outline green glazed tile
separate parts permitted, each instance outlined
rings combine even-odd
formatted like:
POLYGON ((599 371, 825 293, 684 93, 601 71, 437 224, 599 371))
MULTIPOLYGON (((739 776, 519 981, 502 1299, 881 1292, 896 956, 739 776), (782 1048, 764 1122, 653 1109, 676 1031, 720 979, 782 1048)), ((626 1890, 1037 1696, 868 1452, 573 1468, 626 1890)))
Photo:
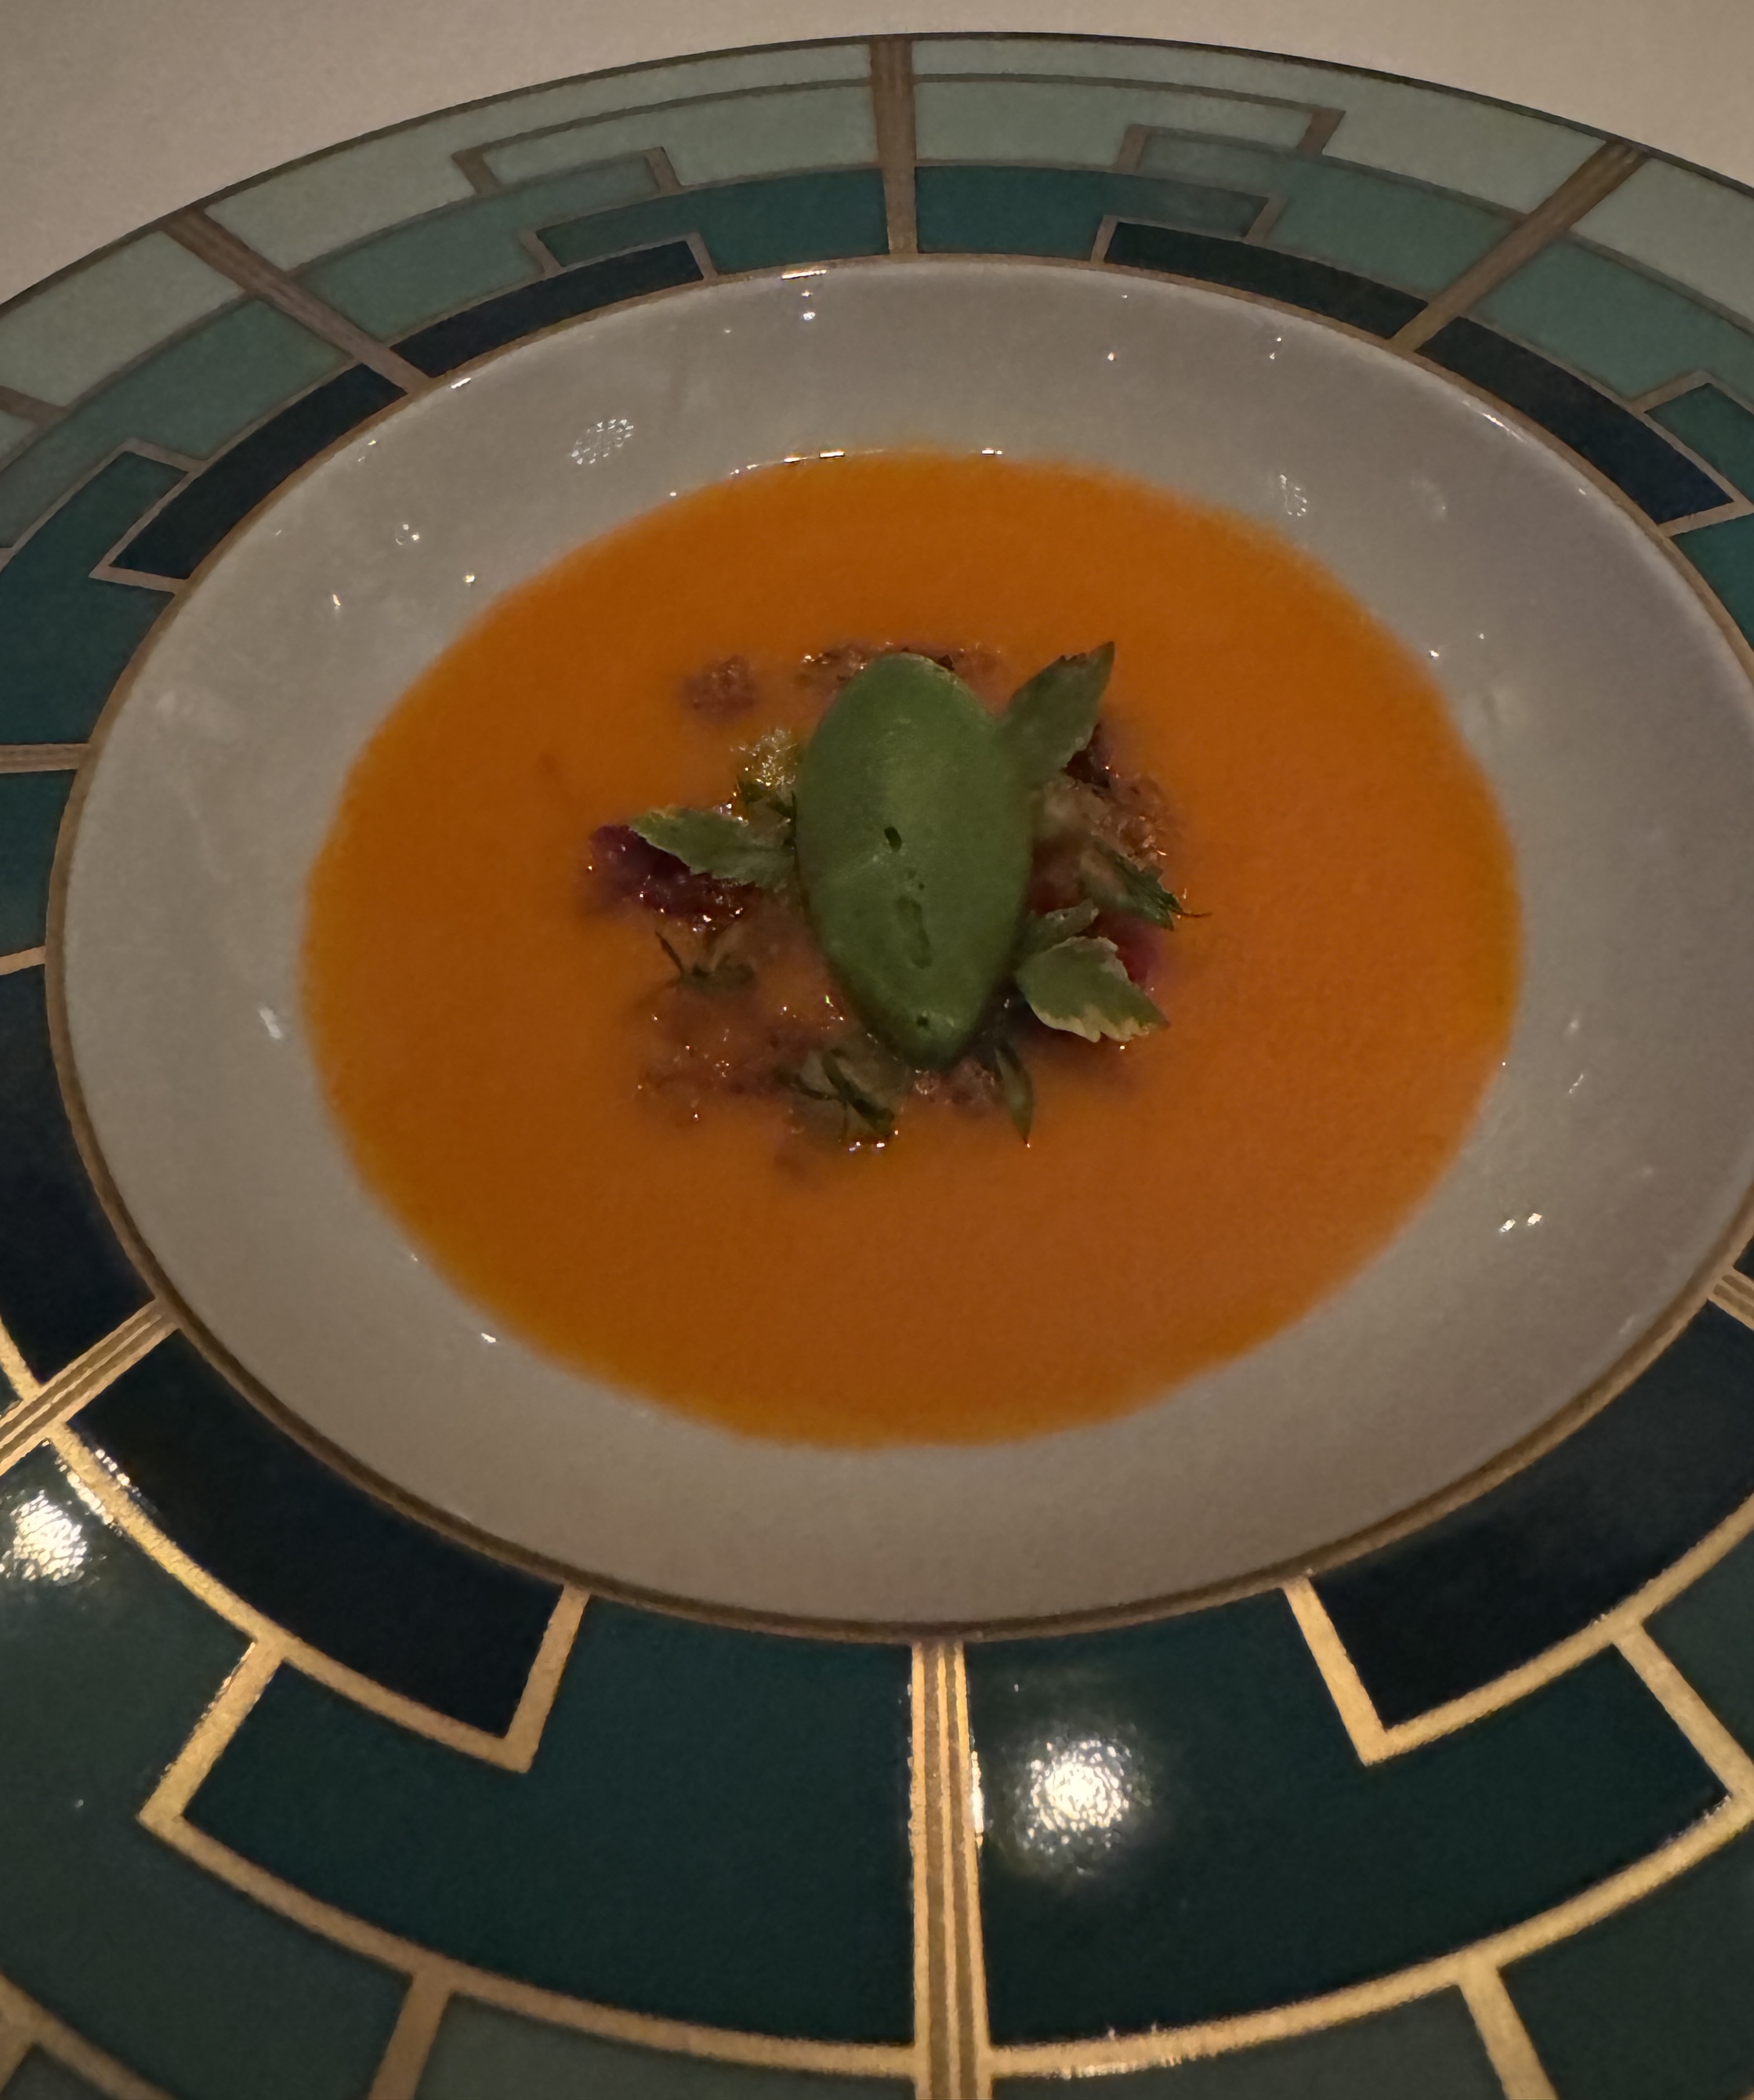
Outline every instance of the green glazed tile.
POLYGON ((0 383, 42 400, 67 405, 151 348, 238 297, 236 286, 162 233, 150 233, 125 244, 0 311, 0 383))
POLYGON ((1267 192, 1286 199, 1285 209, 1265 236, 1265 245, 1307 255, 1409 289, 1430 293, 1448 283, 1499 240, 1511 223, 1507 214, 1479 203, 1386 175, 1302 157, 1159 135, 1148 141, 1139 164, 1140 174, 1177 175, 1267 192))
POLYGON ((74 776, 69 772, 0 775, 0 955, 39 946, 44 937, 51 867, 60 822, 74 776))
POLYGON ((1650 1630, 1686 1678, 1744 1747, 1754 1750, 1754 1538, 1744 1540, 1650 1621, 1650 1630))
POLYGON ((417 2091, 416 2100, 908 2100, 913 2088, 894 2080, 771 2069, 625 2046, 461 1998, 449 2005, 417 2091))
POLYGON ((1743 395, 1754 395, 1754 337, 1673 289, 1614 258, 1564 239, 1543 250, 1474 310, 1475 315, 1630 398, 1695 369, 1713 373, 1743 395))
POLYGON ((37 424, 0 410, 0 458, 3 458, 17 449, 37 433, 37 424))
POLYGON ((33 2049, 4 2088, 4 2100, 103 2100, 98 2089, 39 2050, 33 2049))
POLYGON ((1370 1767, 1359 1762, 1282 1595, 1276 1593, 1117 1635, 972 1647, 967 1664, 971 1718, 986 1809, 981 1866, 990 2027, 1005 2044, 1068 2039, 1236 2015, 1346 1987, 1434 1957, 1537 1913, 1608 1877, 1690 1826, 1722 1798, 1719 1785, 1621 1657, 1610 1652, 1471 1726, 1370 1767))
MULTIPOLYGON (((1503 2100, 1503 2090, 1459 1992, 1445 1991, 1379 2014, 1281 2041, 1117 2076, 1104 2085, 1119 2100, 1503 2100)), ((1014 2078, 998 2082, 996 2100, 1064 2100, 1067 2087, 1062 2080, 1014 2078)))
POLYGON ((920 248, 928 252, 1016 254, 1088 258, 1104 218, 1110 214, 1237 238, 1252 225, 1265 201, 1262 194, 1208 184, 1089 170, 968 165, 922 168, 917 183, 917 206, 920 248))
POLYGON ((781 86, 862 79, 868 70, 864 46, 853 43, 746 52, 572 81, 452 112, 335 151, 242 189, 209 207, 213 215, 278 264, 290 269, 438 207, 469 198, 473 188, 452 157, 460 151, 509 139, 535 130, 687 99, 781 86))
POLYGON ((1673 545, 1693 565, 1718 597, 1745 637, 1754 642, 1754 517, 1734 519, 1677 536, 1673 545))
POLYGON ((976 80, 922 81, 916 95, 917 151, 921 160, 1113 168, 1129 126, 1139 125, 1201 133, 1285 148, 1296 146, 1308 126, 1310 112, 1305 108, 1227 95, 1201 95, 1179 89, 1062 82, 976 80))
POLYGON ((1507 1968, 1504 1978, 1561 2100, 1742 2100, 1754 2087, 1754 1834, 1745 1834, 1642 1901, 1507 1968))
POLYGON ((196 1867, 139 1827, 137 1811, 240 1657, 242 1638, 94 1515, 55 1462, 38 1454, 6 1476, 0 1494, 0 1690, 6 1719, 0 1733, 0 1972, 90 2040, 183 2100, 359 2100, 372 2076, 403 1996, 403 1980, 282 1920, 196 1867))
POLYGON ((588 1608, 530 1772, 511 1774, 405 1731, 289 1672, 270 1686, 192 1805, 192 1819, 234 1850, 331 1904, 469 1962, 539 1985, 647 2013, 767 2033, 840 2040, 906 2042, 913 2021, 907 1771, 909 1656, 900 1648, 781 1639, 700 1626, 593 1600, 588 1608))
POLYGON ((482 198, 430 214, 316 263, 303 274, 303 283, 363 327, 387 339, 399 336, 439 315, 529 280, 536 274, 535 261, 518 236, 557 218, 605 210, 650 196, 657 186, 648 164, 637 156, 573 171, 563 179, 532 185, 509 196, 482 198))
POLYGON ((105 457, 129 440, 144 440, 198 458, 211 453, 273 408, 346 363, 345 355, 265 303, 246 300, 141 364, 51 428, 0 472, 0 544, 20 536, 50 503, 105 457))
POLYGON ((90 572, 152 503, 182 478, 178 470, 126 452, 115 459, 42 524, 0 570, 0 742, 79 742, 86 738, 115 681, 170 600, 163 592, 91 579, 90 572))
POLYGON ((1557 188, 1601 143, 1599 136, 1555 121, 1460 94, 1332 68, 1228 50, 1070 38, 953 38, 916 40, 914 65, 919 79, 985 74, 1166 82, 1343 110, 1343 120, 1325 149, 1329 157, 1374 167, 1519 211, 1528 210, 1557 188))
POLYGON ((1722 473, 1745 495, 1754 495, 1754 414, 1712 386, 1702 385, 1652 409, 1652 417, 1676 435, 1697 454, 1722 473))
POLYGON ((1659 160, 1650 160, 1576 224, 1579 236, 1631 258, 1704 295, 1745 319, 1754 322, 1754 197, 1726 182, 1659 160))
POLYGON ((875 170, 846 170, 731 184, 695 193, 671 196, 542 228, 544 241, 565 267, 693 232, 699 232, 719 270, 729 273, 887 251, 887 234, 881 179, 875 170))

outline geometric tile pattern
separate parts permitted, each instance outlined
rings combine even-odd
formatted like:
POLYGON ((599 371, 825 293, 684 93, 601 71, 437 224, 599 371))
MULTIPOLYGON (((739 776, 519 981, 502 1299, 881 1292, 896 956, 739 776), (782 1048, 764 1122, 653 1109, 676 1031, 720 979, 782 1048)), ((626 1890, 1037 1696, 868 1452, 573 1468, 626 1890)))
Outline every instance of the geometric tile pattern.
POLYGON ((1165 274, 1312 312, 1476 387, 1545 432, 1672 543, 1754 639, 1754 198, 1562 121, 1404 82, 1240 51, 1095 38, 857 40, 725 54, 533 88, 353 143, 174 215, 0 309, 0 2092, 9 2100, 474 2100, 609 2093, 617 2100, 978 2100, 1106 2070, 1151 2100, 1727 2100, 1754 2087, 1754 1263, 1731 1271, 1666 1352, 1570 1436, 1438 1520, 1347 1562, 1174 1617, 1001 1642, 813 1640, 712 1625, 596 1596, 452 1538, 344 1477, 231 1385, 151 1299, 92 1189, 58 1088, 46 979, 55 844, 97 717, 159 614, 258 502, 343 435, 484 351, 624 301, 716 277, 885 253, 1016 254, 1165 274))

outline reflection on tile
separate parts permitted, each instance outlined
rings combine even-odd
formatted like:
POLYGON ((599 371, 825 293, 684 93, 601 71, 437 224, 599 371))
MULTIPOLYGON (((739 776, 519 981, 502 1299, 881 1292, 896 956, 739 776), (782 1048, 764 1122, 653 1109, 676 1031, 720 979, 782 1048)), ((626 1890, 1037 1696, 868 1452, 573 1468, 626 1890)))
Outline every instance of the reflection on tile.
POLYGON ((677 240, 580 267, 486 300, 399 341, 396 349, 419 368, 438 377, 484 353, 559 322, 604 307, 700 280, 703 272, 687 245, 677 240))
POLYGON ((236 286, 161 232, 139 236, 0 311, 0 384, 52 404, 66 405, 159 342, 237 298, 236 286))
POLYGON ((296 470, 379 410, 404 397, 394 382, 364 366, 354 366, 315 388, 236 443, 179 490, 117 558, 115 567, 176 579, 187 579, 236 525, 296 470))
POLYGON ((907 2100, 912 2089, 897 2081, 771 2069, 629 2047, 459 1998, 448 2006, 417 2093, 418 2100, 907 2100))
MULTIPOLYGON (((1272 2044, 1118 2076, 1104 2088, 1118 2100, 1503 2100, 1503 2089, 1460 1993, 1449 1989, 1373 2016, 1272 2044)), ((997 2100, 1064 2100, 1066 2083, 1062 2080, 1008 2079, 997 2085, 997 2100)))
POLYGON ((1153 226, 1123 223, 1117 227, 1108 249, 1108 259, 1115 263, 1204 280, 1298 306, 1384 338, 1392 335, 1419 311, 1419 298, 1334 267, 1265 249, 1195 234, 1167 232, 1153 226))
POLYGON ((1744 1835, 1653 1895, 1581 1934, 1536 1953, 1505 1970, 1505 1981, 1562 2100, 1740 2100, 1754 2083, 1754 1836, 1744 1835))
POLYGON ((919 38, 914 46, 914 68, 919 78, 990 73, 1170 82, 1342 108, 1346 112, 1325 151, 1330 157, 1387 170, 1518 210, 1528 210, 1553 192, 1601 143, 1598 137, 1562 122, 1450 92, 1323 66, 1234 51, 1162 44, 1062 38, 919 38))
POLYGON ((1629 179, 1577 223, 1579 236, 1626 256, 1690 288, 1748 320, 1754 321, 1754 197, 1722 180, 1655 159, 1635 170, 1629 179))
POLYGON ((246 300, 143 363, 46 432, 0 473, 0 541, 22 533, 51 501, 121 444, 140 439, 199 458, 215 450, 277 404, 339 368, 345 355, 264 303, 246 300))
POLYGON ((1254 222, 1267 200, 1263 194, 1211 185, 1095 171, 1008 167, 924 167, 919 171, 916 196, 919 243, 923 252, 1027 254, 1089 258, 1104 216, 1126 213, 1156 222, 1239 239, 1254 222))
POLYGON ((1655 408, 1650 415, 1718 470, 1744 495, 1754 496, 1754 413, 1716 387, 1706 383, 1655 408))
MULTIPOLYGON (((1675 544, 1719 598, 1743 635, 1754 642, 1754 518, 1742 518, 1677 536, 1675 544)), ((1746 1255, 1741 1265, 1748 1268, 1746 1255)))
POLYGON ((1650 1630, 1717 1716, 1745 1747, 1754 1752, 1754 1539, 1744 1541, 1650 1621, 1650 1630))
POLYGON ((1718 1785, 1620 1657, 1611 1652, 1466 1729, 1369 1768, 1360 1763, 1281 1595, 1275 1593, 1120 1634, 974 1647, 967 1657, 970 1710, 986 1811, 981 1871, 992 2033, 1002 2043, 1063 2040, 1239 2014, 1338 1988, 1446 1952, 1576 1895, 1686 1828, 1721 1798, 1718 1785))
POLYGON ((1572 240, 1562 239, 1540 253, 1474 310, 1477 316, 1600 381, 1629 399, 1692 371, 1711 371, 1746 395, 1754 396, 1754 337, 1681 293, 1608 256, 1598 254, 1572 240))
POLYGON ((1302 254, 1370 277, 1430 294, 1451 282, 1500 240, 1512 222, 1502 211, 1390 176, 1301 156, 1271 153, 1157 135, 1146 142, 1138 165, 1141 174, 1174 174, 1267 191, 1285 200, 1285 209, 1265 236, 1266 245, 1302 254))
POLYGON ((1423 355, 1478 385, 1542 426, 1598 469, 1656 523, 1665 523, 1718 507, 1728 499, 1723 488, 1641 419, 1593 387, 1534 352, 1472 320, 1461 319, 1449 322, 1423 346, 1423 355))
POLYGON ((32 2049, 4 2089, 4 2100, 102 2100, 97 2089, 37 2049, 32 2049))
POLYGON ((557 1586, 464 1546, 377 1501, 305 1450, 231 1388, 182 1335, 169 1337, 80 1413, 74 1425, 82 1439, 117 1467, 158 1525, 201 1566, 235 1593, 324 1653, 406 1696, 487 1732, 502 1734, 512 1720, 557 1595, 557 1586))
POLYGON ((73 783, 73 774, 69 772, 0 775, 0 955, 39 946, 44 937, 51 867, 61 818, 73 783))
POLYGON ((641 244, 698 232, 721 272, 726 274, 888 251, 882 181, 876 171, 844 170, 748 182, 685 196, 663 196, 650 202, 544 227, 544 243, 562 264, 572 265, 641 244))
POLYGON ((43 523, 0 570, 0 742, 80 742, 88 735, 113 684, 170 600, 163 593, 91 578, 90 573, 146 510, 182 478, 179 470, 140 456, 123 453, 43 523))
POLYGON ((1754 1331, 1709 1305, 1651 1366, 1582 1428, 1506 1482, 1411 1536, 1318 1579, 1316 1587, 1382 1720, 1391 1726, 1479 1687, 1580 1629, 1668 1567, 1754 1492, 1754 1331))
POLYGON ((1037 164, 1113 169, 1130 126, 1150 126, 1289 148, 1296 147, 1310 125, 1311 108, 1169 88, 1011 80, 923 80, 917 88, 917 148, 921 161, 1037 164))
POLYGON ((400 2006, 402 1980, 285 1922, 195 1868, 139 1827, 135 1812, 240 1656, 238 1637, 88 1511, 55 1464, 37 1454, 0 1480, 0 1538, 9 1538, 14 1578, 0 1589, 0 1682, 7 1721, 0 1735, 0 1854, 6 1860, 7 1902, 0 1907, 0 1970, 74 2029, 183 2100, 359 2100, 368 2084, 400 2006))
POLYGON ((452 112, 355 144, 265 179, 210 206, 212 215, 278 264, 289 269, 420 214, 469 196, 471 186, 452 157, 461 150, 542 128, 688 98, 782 85, 864 79, 867 70, 865 46, 857 43, 750 51, 567 82, 452 112))
POLYGON ((339 1907, 476 1965, 619 2006, 721 2026, 826 2040, 905 2042, 912 2031, 912 1961, 908 1841, 909 1658, 904 1649, 768 1637, 656 1617, 595 1600, 589 1605, 531 1771, 513 1775, 403 1732, 291 1673, 276 1677, 189 1808, 191 1820, 238 1852, 339 1907))
POLYGON ((116 1240, 86 1179, 62 1104, 50 1050, 42 970, 33 968, 0 977, 0 1317, 34 1376, 46 1380, 145 1303, 147 1290, 116 1240))
POLYGON ((528 280, 537 273, 535 259, 518 235, 559 217, 609 209, 650 196, 657 185, 648 162, 637 156, 575 170, 561 180, 526 187, 513 195, 479 198, 417 219, 312 266, 302 276, 307 287, 368 330, 388 339, 479 298, 528 280))

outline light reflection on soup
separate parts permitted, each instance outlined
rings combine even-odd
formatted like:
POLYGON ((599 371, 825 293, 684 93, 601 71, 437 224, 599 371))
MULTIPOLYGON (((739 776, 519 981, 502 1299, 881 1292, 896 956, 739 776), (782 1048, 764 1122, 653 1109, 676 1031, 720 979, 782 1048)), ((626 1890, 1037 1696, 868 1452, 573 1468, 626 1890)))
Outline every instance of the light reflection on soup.
POLYGON ((1505 1048, 1518 988, 1518 913, 1508 843, 1487 787, 1421 666, 1317 566, 1260 527, 1116 478, 987 457, 889 454, 768 467, 679 500, 585 547, 495 604, 401 701, 360 758, 311 880, 305 958, 306 1016, 327 1093, 364 1180, 460 1290, 541 1350, 645 1395, 759 1436, 848 1445, 1008 1438, 1112 1417, 1265 1339, 1331 1292, 1383 1245, 1452 1158, 1505 1048), (1025 1149, 1002 1117, 919 1105, 892 1147, 849 1155, 778 1149, 770 1108, 729 1101, 685 1123, 640 1093, 646 1010, 668 971, 646 916, 582 909, 579 862, 593 827, 658 803, 717 801, 733 774, 732 747, 773 722, 813 718, 793 668, 809 652, 853 638, 936 638, 987 648, 1013 684, 1058 654, 1114 639, 1117 668, 1104 709, 1123 761, 1161 782, 1172 812, 1171 881, 1199 912, 1168 941, 1152 988, 1170 1027, 1133 1046, 1043 1061, 1034 1140, 1025 1149), (764 701, 729 729, 679 704, 688 675, 731 655, 756 667, 764 701))

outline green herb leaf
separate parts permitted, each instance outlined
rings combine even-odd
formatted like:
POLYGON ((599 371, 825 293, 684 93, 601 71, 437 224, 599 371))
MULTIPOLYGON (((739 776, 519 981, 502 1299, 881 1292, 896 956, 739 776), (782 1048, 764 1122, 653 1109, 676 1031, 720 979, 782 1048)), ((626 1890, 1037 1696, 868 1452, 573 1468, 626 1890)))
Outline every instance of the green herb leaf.
POLYGON ((1154 871, 1136 863, 1100 841, 1093 841, 1081 868, 1081 880, 1087 897, 1103 909, 1137 916, 1160 927, 1171 927, 1178 918, 1188 915, 1178 898, 1166 889, 1154 871))
POLYGON ((1097 917, 1098 907, 1094 902, 1086 901, 1026 919, 1020 940, 1020 955, 1025 957, 1051 947, 1086 930, 1097 917))
POLYGON ((721 811, 669 808, 650 811, 632 819, 630 827, 648 843, 682 861, 691 871, 728 882, 773 890, 783 887, 791 871, 791 855, 782 844, 762 836, 744 819, 721 811))
POLYGON ((1164 1025, 1165 1017, 1147 995, 1131 982, 1111 941, 1082 937, 1069 939, 1024 960, 1016 973, 1017 985, 1036 1017, 1046 1025, 1095 1041, 1107 1038, 1125 1043, 1164 1025))
POLYGON ((1026 682, 1011 699, 1001 722, 1025 779, 1032 788, 1044 784, 1086 745, 1093 734, 1113 663, 1114 646, 1111 642, 1084 654, 1057 659, 1026 682))
POLYGON ((844 1107, 875 1136, 886 1139, 893 1134, 894 1123, 893 1107, 862 1083, 844 1052, 834 1048, 821 1052, 822 1071, 833 1092, 844 1107))
POLYGON ((1032 1132, 1034 1109, 1034 1092, 1032 1077, 1016 1045, 1005 1035, 997 1035, 981 1047, 981 1061, 991 1074, 998 1087, 1000 1099, 1020 1136, 1027 1143, 1032 1132))
POLYGON ((870 1037, 857 1035, 809 1055, 800 1069, 779 1068, 773 1075, 778 1082, 812 1102, 836 1105, 842 1111, 844 1135, 848 1123, 858 1124, 867 1136, 887 1140, 893 1135, 896 1110, 911 1083, 911 1071, 870 1037))
POLYGON ((702 960, 687 962, 663 933, 655 938, 676 971, 677 987, 704 994, 724 994, 743 989, 754 982, 755 971, 746 960, 734 955, 717 956, 710 952, 702 960))

